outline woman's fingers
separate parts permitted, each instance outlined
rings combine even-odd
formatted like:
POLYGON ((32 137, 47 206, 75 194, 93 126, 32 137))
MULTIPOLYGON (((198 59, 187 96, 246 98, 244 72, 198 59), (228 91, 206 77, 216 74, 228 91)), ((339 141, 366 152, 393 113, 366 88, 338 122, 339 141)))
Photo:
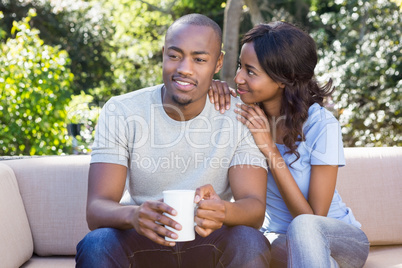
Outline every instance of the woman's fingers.
POLYGON ((208 94, 210 102, 213 104, 214 104, 214 91, 212 87, 212 86, 211 84, 209 91, 208 89, 208 94))
POLYGON ((235 109, 235 112, 241 116, 237 118, 241 121, 241 122, 250 128, 250 127, 255 128, 261 128, 265 127, 265 119, 266 119, 265 115, 260 113, 256 112, 255 107, 253 107, 243 104, 237 104, 237 107, 241 108, 239 109, 235 109))
POLYGON ((228 84, 224 81, 217 80, 213 80, 209 89, 208 94, 211 103, 215 104, 215 109, 223 114, 224 112, 230 108, 231 102, 231 95, 235 97, 237 96, 235 90, 230 88, 228 84))
POLYGON ((235 89, 229 87, 230 93, 232 96, 236 98, 237 97, 237 93, 235 89))

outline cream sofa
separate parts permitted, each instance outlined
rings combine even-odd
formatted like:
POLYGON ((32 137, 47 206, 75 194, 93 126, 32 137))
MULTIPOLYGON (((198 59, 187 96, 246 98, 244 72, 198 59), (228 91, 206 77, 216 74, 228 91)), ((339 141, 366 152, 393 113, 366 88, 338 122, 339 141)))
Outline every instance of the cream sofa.
MULTIPOLYGON (((90 156, 50 156, 25 158, 0 161, 0 268, 29 267, 51 268, 58 267, 75 267, 74 256, 77 244, 89 230, 85 220, 85 210, 87 187, 87 179, 90 156)), ((347 166, 340 169, 337 187, 343 199, 352 209, 357 218, 362 224, 362 228, 367 234, 372 246, 365 268, 402 267, 402 148, 345 148, 347 166)))

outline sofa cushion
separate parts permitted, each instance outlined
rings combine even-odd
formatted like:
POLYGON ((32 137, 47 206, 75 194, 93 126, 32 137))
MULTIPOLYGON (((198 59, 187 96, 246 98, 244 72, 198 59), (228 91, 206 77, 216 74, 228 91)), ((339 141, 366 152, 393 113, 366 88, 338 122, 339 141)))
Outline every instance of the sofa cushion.
POLYGON ((87 184, 90 156, 88 155, 82 156, 74 155, 70 156, 52 156, 3 161, 12 168, 16 176, 31 228, 34 242, 34 252, 40 256, 55 255, 74 255, 76 252, 76 245, 89 231, 86 221, 86 206, 87 184))
POLYGON ((0 215, 1 219, 0 224, 0 267, 19 267, 32 256, 33 250, 33 245, 32 236, 25 210, 20 194, 17 181, 14 173, 10 167, 0 162, 0 215))
POLYGON ((41 257, 34 255, 29 261, 24 264, 21 268, 74 268, 75 266, 75 260, 74 256, 59 256, 41 257))
POLYGON ((402 215, 401 211, 402 197, 402 188, 401 184, 402 172, 402 147, 383 147, 369 148, 345 148, 346 166, 339 169, 337 188, 343 200, 352 210, 356 218, 362 225, 362 229, 367 235, 371 245, 383 245, 402 244, 402 215))
POLYGON ((364 266, 364 268, 402 268, 402 245, 398 246, 375 246, 370 248, 369 256, 364 266))

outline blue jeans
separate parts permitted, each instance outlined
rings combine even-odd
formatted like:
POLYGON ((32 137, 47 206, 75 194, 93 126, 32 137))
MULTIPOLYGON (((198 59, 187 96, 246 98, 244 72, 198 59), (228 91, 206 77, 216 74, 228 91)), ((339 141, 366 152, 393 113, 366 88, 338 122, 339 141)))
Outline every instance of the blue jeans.
POLYGON ((271 267, 323 268, 342 267, 362 267, 367 259, 369 251, 369 242, 363 231, 353 225, 331 218, 313 215, 300 215, 293 220, 288 227, 286 234, 268 233, 264 234, 271 243, 271 267))
POLYGON ((85 237, 77 246, 76 263, 76 267, 80 267, 89 268, 94 267, 98 268, 121 267, 156 267, 160 268, 165 267, 234 267, 238 268, 243 267, 268 267, 270 259, 269 243, 262 233, 254 228, 243 226, 228 227, 224 226, 220 229, 215 231, 207 237, 204 238, 197 235, 194 241, 184 242, 177 242, 174 247, 170 247, 162 246, 137 233, 134 229, 126 230, 121 230, 110 228, 103 228, 97 229, 89 233, 85 237))

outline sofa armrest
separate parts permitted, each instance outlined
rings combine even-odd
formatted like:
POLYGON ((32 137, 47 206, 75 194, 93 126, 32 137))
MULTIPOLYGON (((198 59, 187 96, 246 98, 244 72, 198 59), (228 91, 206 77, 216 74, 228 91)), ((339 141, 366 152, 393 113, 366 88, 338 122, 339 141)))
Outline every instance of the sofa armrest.
POLYGON ((17 181, 13 170, 8 166, 0 162, 0 243, 0 267, 19 267, 32 256, 33 250, 33 242, 30 228, 24 206, 20 193, 17 181))
POLYGON ((86 208, 87 186, 90 156, 86 155, 81 156, 75 155, 70 156, 51 156, 12 160, 2 161, 12 168, 16 176, 32 232, 34 247, 34 252, 40 256, 55 255, 74 255, 76 252, 76 245, 89 231, 86 221, 86 208))

